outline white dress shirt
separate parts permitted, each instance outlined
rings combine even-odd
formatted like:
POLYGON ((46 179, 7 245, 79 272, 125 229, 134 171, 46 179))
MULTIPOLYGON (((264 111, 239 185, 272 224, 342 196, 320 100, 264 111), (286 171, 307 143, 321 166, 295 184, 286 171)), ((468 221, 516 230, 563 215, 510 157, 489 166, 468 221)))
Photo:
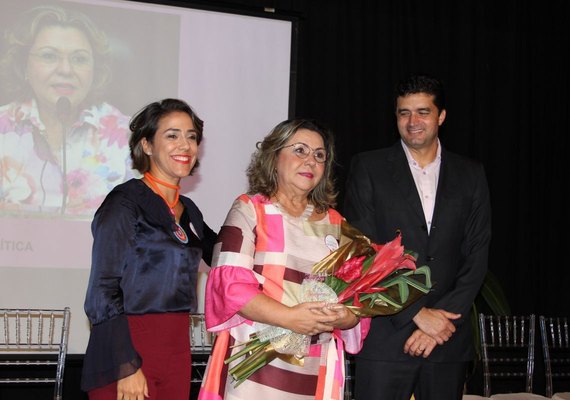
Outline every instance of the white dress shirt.
POLYGON ((429 234, 431 228, 435 202, 438 181, 441 163, 441 146, 438 138, 438 144, 436 158, 429 164, 422 168, 414 159, 411 153, 403 141, 401 142, 409 164, 421 202, 426 222, 428 234, 429 234))

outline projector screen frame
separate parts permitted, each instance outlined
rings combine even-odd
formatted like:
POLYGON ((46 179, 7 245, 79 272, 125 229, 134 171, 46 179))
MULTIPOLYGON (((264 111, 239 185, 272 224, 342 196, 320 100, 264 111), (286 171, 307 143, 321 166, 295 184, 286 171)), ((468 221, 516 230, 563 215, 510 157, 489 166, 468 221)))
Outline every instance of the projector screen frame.
MULTIPOLYGON (((62 268, 52 266, 37 268, 29 268, 14 262, 7 263, 3 261, 0 266, 0 274, 4 283, 0 283, 0 302, 6 307, 20 308, 33 307, 37 308, 71 306, 72 310, 69 351, 70 354, 83 354, 89 329, 89 325, 82 306, 86 288, 86 273, 88 277, 89 270, 66 265, 62 268), (56 274, 57 278, 49 277, 52 272, 56 274), (34 300, 29 300, 32 295, 34 300), (58 296, 55 300, 54 295, 58 296), (35 299, 39 296, 40 300, 35 299)), ((192 2, 114 0, 118 3, 137 3, 170 6, 193 10, 209 11, 268 19, 287 21, 291 24, 289 64, 289 89, 287 101, 287 110, 282 106, 283 111, 290 118, 294 116, 297 79, 297 62, 299 17, 294 15, 286 15, 275 12, 254 10, 245 8, 233 8, 221 7, 215 4, 205 5, 192 2)), ((206 119, 205 139, 200 147, 206 149, 206 159, 216 153, 216 147, 208 149, 210 131, 213 121, 206 119)), ((197 175, 183 180, 183 189, 186 185, 184 181, 198 181, 189 185, 192 191, 196 185, 196 192, 204 192, 200 187, 200 173, 204 163, 197 171, 197 175)), ((20 246, 19 242, 6 241, 0 231, 1 246, 3 251, 8 247, 20 246)), ((37 216, 46 224, 53 223, 53 236, 58 236, 57 221, 50 222, 50 216, 37 216)), ((69 218, 62 221, 64 226, 85 222, 69 218)), ((224 216, 234 198, 227 198, 228 208, 218 210, 224 216)), ((71 264, 78 261, 68 254, 61 254, 69 259, 71 264)), ((6 214, 0 214, 0 221, 6 222, 6 214)), ((90 232, 84 229, 81 236, 89 236, 90 232)), ((32 3, 53 3, 48 0, 44 2, 35 1, 32 3)), ((268 133, 269 125, 266 125, 264 133, 268 133)), ((90 254, 85 253, 81 256, 90 258, 90 254)), ((24 5, 20 8, 26 9, 32 6, 24 5)), ((249 159, 250 153, 242 155, 249 159)), ((245 169, 241 173, 245 179, 245 169)), ((205 202, 197 202, 199 207, 205 202)), ((280 121, 275 120, 271 127, 280 121)), ((197 113, 202 116, 199 108, 197 113)), ((33 217, 26 214, 25 218, 33 217)), ((81 3, 75 0, 69 2, 81 3)), ((219 225, 212 228, 219 229, 219 225)), ((14 216, 8 213, 9 218, 14 216)), ((99 5, 92 2, 91 5, 99 5)), ((235 193, 236 197, 241 193, 235 193)), ((203 278, 201 284, 203 289, 203 278)))
POLYGON ((289 118, 295 117, 296 107, 298 55, 299 43, 299 28, 302 17, 301 13, 296 13, 289 10, 285 11, 270 7, 258 7, 234 4, 230 4, 213 0, 206 0, 202 2, 194 0, 185 1, 167 0, 123 0, 129 2, 133 2, 162 5, 192 9, 225 13, 286 21, 291 22, 292 26, 291 33, 291 59, 290 68, 289 105, 288 114, 289 118))

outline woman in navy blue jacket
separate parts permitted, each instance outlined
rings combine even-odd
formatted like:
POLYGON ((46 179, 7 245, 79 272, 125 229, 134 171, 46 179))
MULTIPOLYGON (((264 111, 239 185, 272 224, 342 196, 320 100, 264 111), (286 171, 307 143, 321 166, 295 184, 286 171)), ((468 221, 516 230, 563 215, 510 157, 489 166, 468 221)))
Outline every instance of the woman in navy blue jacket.
POLYGON ((92 266, 85 303, 85 311, 92 325, 91 334, 84 362, 82 389, 89 392, 89 399, 122 399, 165 398, 173 400, 188 400, 190 390, 190 371, 189 314, 196 311, 197 302, 196 293, 198 267, 201 259, 210 264, 215 234, 203 220, 201 212, 189 198, 179 195, 180 179, 191 174, 198 164, 197 155, 203 132, 203 123, 187 103, 176 99, 167 99, 147 105, 129 123, 132 134, 129 142, 133 167, 143 175, 142 179, 132 179, 114 188, 97 211, 92 224, 93 238, 92 266))

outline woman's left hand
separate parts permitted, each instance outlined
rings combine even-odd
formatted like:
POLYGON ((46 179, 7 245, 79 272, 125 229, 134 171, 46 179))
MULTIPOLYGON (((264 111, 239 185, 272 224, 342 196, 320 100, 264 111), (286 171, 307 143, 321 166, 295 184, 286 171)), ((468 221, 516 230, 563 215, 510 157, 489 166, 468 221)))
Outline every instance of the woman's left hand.
POLYGON ((133 374, 128 376, 117 381, 117 400, 143 400, 149 397, 148 386, 146 378, 140 368, 133 374))
POLYGON ((345 306, 341 304, 326 304, 322 309, 322 311, 325 315, 334 316, 337 318, 330 324, 337 328, 343 330, 351 328, 358 324, 359 318, 345 306))

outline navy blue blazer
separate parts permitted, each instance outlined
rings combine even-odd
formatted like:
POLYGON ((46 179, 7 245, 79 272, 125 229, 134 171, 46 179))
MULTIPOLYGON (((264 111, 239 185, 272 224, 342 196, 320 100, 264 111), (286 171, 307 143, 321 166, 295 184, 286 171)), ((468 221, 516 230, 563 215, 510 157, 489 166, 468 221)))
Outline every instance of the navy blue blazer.
POLYGON ((448 342, 437 346, 429 357, 430 361, 452 362, 472 360, 474 353, 470 309, 484 279, 487 270, 489 245, 491 236, 491 213, 488 186, 482 164, 442 149, 440 171, 431 230, 429 235, 420 199, 402 145, 399 141, 391 147, 362 153, 353 157, 345 195, 344 217, 376 243, 384 243, 394 238, 398 229, 402 232, 402 242, 405 247, 418 253, 417 266, 429 265, 434 285, 432 291, 407 308, 394 316, 373 318, 370 332, 358 357, 383 361, 409 360, 413 358, 403 352, 404 343, 416 328, 412 318, 423 307, 435 308, 462 314, 462 318, 454 322, 457 329, 448 342))
MULTIPOLYGON (((195 312, 197 308, 197 281, 199 264, 201 259, 210 264, 216 236, 203 219, 202 213, 189 197, 179 196, 185 208, 180 219, 180 226, 185 232, 188 239, 186 243, 177 238, 173 218, 161 197, 156 194, 140 179, 132 179, 115 187, 107 196, 95 214, 92 224, 93 237, 92 264, 84 308, 92 326, 83 365, 81 388, 85 391, 104 386, 124 377, 139 368, 142 361, 131 340, 131 334, 126 315, 135 315, 180 312, 184 313, 195 312)), ((188 334, 187 328, 179 334, 188 334)), ((167 338, 155 338, 158 342, 167 338)))

